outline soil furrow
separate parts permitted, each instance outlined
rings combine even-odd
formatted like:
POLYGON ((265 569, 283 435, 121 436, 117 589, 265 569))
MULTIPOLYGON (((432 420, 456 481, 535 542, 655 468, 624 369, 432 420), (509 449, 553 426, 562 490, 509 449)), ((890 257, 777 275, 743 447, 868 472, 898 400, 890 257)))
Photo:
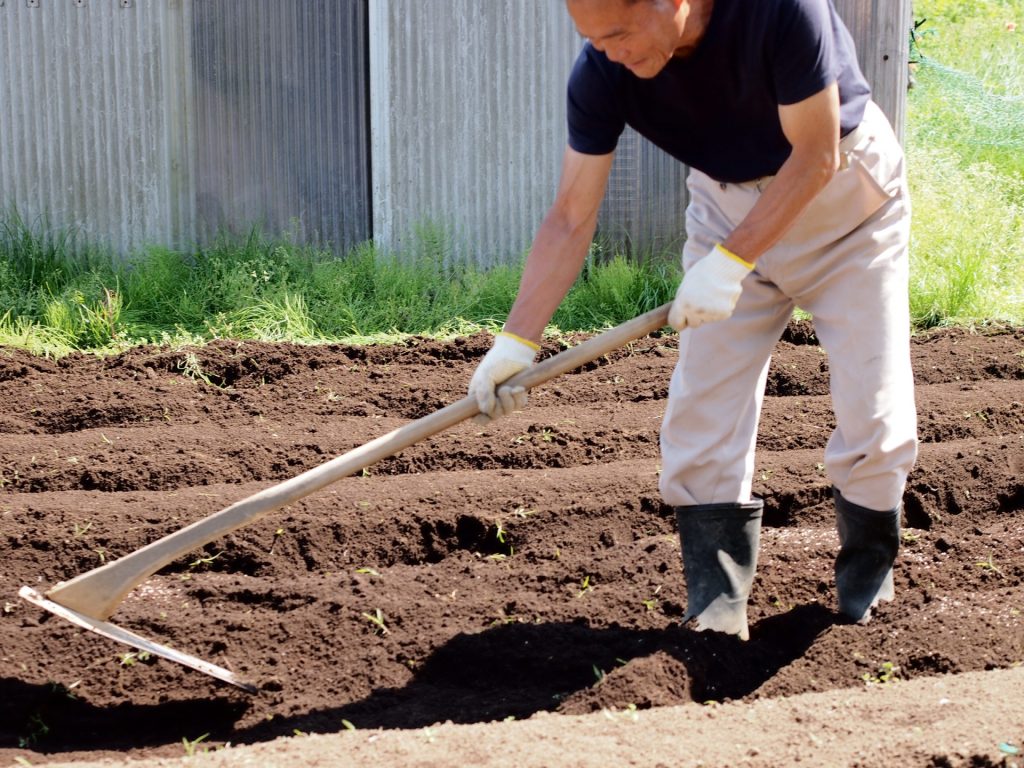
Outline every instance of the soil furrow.
MULTIPOLYGON (((368 419, 335 416, 321 418, 313 425, 247 418, 240 423, 222 424, 198 434, 191 425, 169 425, 157 431, 122 427, 83 430, 50 436, 43 452, 37 437, 0 435, 0 453, 5 459, 0 475, 0 493, 87 489, 107 491, 168 490, 195 485, 285 480, 409 422, 390 418, 368 419)), ((532 405, 524 412, 484 427, 467 422, 378 463, 369 471, 388 475, 469 469, 565 467, 642 457, 656 457, 664 403, 650 400, 606 411, 594 408, 564 419, 564 411, 552 406, 532 405)), ((919 437, 923 444, 1024 434, 1024 380, 985 384, 944 384, 919 387, 919 437)), ((835 423, 827 395, 765 399, 757 447, 764 452, 824 447, 835 423)))
MULTIPOLYGON (((195 350, 140 349, 103 359, 80 355, 54 362, 0 349, 0 548, 4 583, 0 626, 0 758, 87 760, 103 755, 180 756, 183 737, 238 744, 356 727, 420 728, 439 722, 488 722, 540 712, 575 713, 725 699, 762 699, 1013 666, 1024 658, 1024 330, 941 331, 914 338, 913 349, 922 445, 904 497, 903 544, 895 571, 897 598, 865 626, 847 625, 837 617, 832 569, 838 543, 822 451, 833 423, 827 391, 828 361, 807 324, 792 324, 771 363, 753 490, 765 500, 765 526, 750 607, 751 640, 746 644, 683 624, 685 586, 673 513, 658 497, 658 431, 676 351, 674 336, 654 336, 534 391, 529 411, 484 427, 466 423, 182 557, 134 590, 113 615, 116 622, 235 670, 261 688, 251 697, 193 671, 116 646, 18 600, 21 583, 42 588, 92 569, 463 396, 470 373, 490 343, 486 336, 373 348, 220 342, 195 350)), ((546 343, 546 354, 580 339, 572 337, 546 343)))
MULTIPOLYGON (((0 349, 0 379, 5 387, 0 433, 55 433, 126 424, 155 428, 169 422, 206 425, 236 418, 288 416, 314 419, 343 412, 350 416, 417 418, 462 397, 475 362, 486 352, 490 338, 480 335, 448 343, 412 339, 406 346, 382 347, 305 346, 216 342, 205 347, 172 351, 141 347, 107 359, 75 354, 55 364, 16 350, 0 349)), ((537 403, 573 408, 593 402, 631 403, 664 398, 676 354, 674 337, 650 337, 536 390, 537 403)), ((916 337, 911 350, 916 379, 920 385, 995 380, 1024 380, 1024 331, 1003 328, 984 335, 953 329, 916 337)), ((766 391, 769 396, 828 395, 827 357, 818 346, 780 342, 775 350, 766 391)), ((547 341, 544 354, 554 354, 565 345, 547 341)))
MULTIPOLYGON (((630 460, 562 469, 458 471, 418 475, 347 478, 216 543, 175 563, 170 569, 183 573, 197 557, 217 555, 215 570, 234 570, 276 578, 310 570, 332 570, 356 560, 378 566, 399 563, 430 565, 458 552, 475 551, 486 555, 503 554, 530 530, 556 548, 576 538, 586 542, 627 541, 639 531, 661 534, 672 532, 672 512, 658 499, 656 460, 630 460), (497 540, 500 525, 507 543, 497 540)), ((0 537, 7 538, 8 568, 23 581, 37 573, 53 583, 102 564, 263 489, 261 484, 189 488, 174 492, 12 494, 0 504, 0 537)), ((1024 502, 1024 438, 1009 443, 998 438, 923 446, 905 498, 905 519, 910 527, 938 531, 954 528, 966 517, 976 525, 1014 515, 1024 502)), ((830 485, 817 450, 761 452, 753 491, 765 500, 765 523, 771 527, 828 522, 833 516, 830 485)))

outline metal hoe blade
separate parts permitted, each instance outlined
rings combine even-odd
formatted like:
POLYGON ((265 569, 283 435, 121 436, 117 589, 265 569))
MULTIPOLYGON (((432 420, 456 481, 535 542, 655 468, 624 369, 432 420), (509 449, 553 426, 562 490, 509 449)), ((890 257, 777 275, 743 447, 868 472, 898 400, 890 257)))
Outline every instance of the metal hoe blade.
POLYGON ((250 693, 256 693, 259 689, 254 685, 240 680, 228 670, 177 650, 157 643, 108 622, 92 618, 47 599, 35 590, 24 585, 19 591, 19 596, 27 601, 52 613, 78 626, 115 641, 181 664, 236 686, 250 693))

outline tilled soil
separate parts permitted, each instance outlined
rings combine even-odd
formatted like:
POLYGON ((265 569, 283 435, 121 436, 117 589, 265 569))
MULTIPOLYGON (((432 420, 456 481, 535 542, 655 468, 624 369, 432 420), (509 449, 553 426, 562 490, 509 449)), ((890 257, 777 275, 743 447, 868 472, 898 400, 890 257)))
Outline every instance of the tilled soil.
POLYGON ((0 606, 0 759, 88 761, 101 757, 178 755, 200 736, 203 747, 357 728, 419 728, 441 722, 484 723, 548 712, 569 714, 640 709, 692 702, 765 699, 1020 665, 1024 656, 1024 334, 1021 329, 948 330, 921 335, 913 343, 922 452, 904 497, 904 544, 896 571, 897 601, 883 606, 868 626, 848 625, 837 618, 832 571, 837 542, 822 452, 832 426, 826 357, 807 325, 793 324, 775 350, 759 437, 755 492, 765 499, 765 529, 750 609, 752 639, 746 643, 680 626, 685 590, 673 516, 657 495, 658 431, 676 351, 674 336, 652 336, 534 391, 528 410, 486 426, 465 422, 180 559, 131 593, 111 620, 125 627, 231 669, 260 688, 253 696, 170 662, 139 656, 17 599, 22 583, 45 590, 463 397, 469 376, 490 342, 481 335, 446 343, 416 339, 395 347, 351 347, 218 342, 198 349, 141 348, 108 358, 75 355, 56 362, 0 348, 0 606))

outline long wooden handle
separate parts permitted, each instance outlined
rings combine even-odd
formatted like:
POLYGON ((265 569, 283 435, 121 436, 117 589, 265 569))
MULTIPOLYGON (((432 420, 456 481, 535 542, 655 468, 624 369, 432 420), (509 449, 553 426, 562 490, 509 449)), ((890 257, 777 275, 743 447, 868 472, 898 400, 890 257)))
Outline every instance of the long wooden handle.
MULTIPOLYGON (((159 569, 181 556, 258 519, 272 511, 299 500, 331 483, 357 472, 418 442, 453 426, 479 413, 475 398, 468 397, 406 425, 307 471, 246 498, 124 556, 53 587, 45 594, 50 600, 90 617, 105 620, 112 614, 128 592, 159 569)), ((508 383, 532 388, 566 372, 573 370, 665 325, 669 306, 665 304, 545 360, 510 379, 508 383)))

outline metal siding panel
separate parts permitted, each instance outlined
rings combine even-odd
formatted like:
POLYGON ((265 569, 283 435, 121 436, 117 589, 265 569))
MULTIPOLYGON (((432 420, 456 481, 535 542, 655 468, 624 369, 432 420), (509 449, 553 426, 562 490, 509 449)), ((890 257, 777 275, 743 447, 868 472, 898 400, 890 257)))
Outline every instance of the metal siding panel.
POLYGON ((442 226, 453 237, 452 256, 485 265, 523 254, 555 193, 565 141, 564 83, 580 44, 564 7, 548 0, 506 0, 484 3, 473 0, 450 0, 439 13, 437 4, 408 0, 371 0, 371 101, 375 241, 390 249, 407 248, 419 224, 429 222, 442 226))
POLYGON ((29 153, 26 144, 27 126, 25 117, 28 111, 24 102, 30 89, 25 84, 32 62, 27 58, 20 57, 19 52, 28 39, 27 29, 28 19, 23 15, 15 16, 10 28, 13 32, 8 50, 11 76, 0 78, 11 90, 10 98, 8 102, 11 106, 9 118, 9 129, 4 135, 10 137, 10 173, 5 179, 4 204, 27 204, 25 185, 28 177, 26 170, 29 153))
POLYGON ((371 0, 368 10, 369 94, 370 131, 369 135, 372 227, 373 239, 383 244, 393 241, 393 203, 391 173, 391 131, 387 125, 390 112, 392 69, 390 65, 391 35, 391 20, 386 5, 371 0))
POLYGON ((170 15, 164 30, 159 69, 154 65, 151 85, 154 103, 158 102, 161 83, 167 84, 165 94, 167 139, 163 148, 165 166, 167 170, 167 202, 161 224, 167 228, 170 244, 186 247, 192 245, 196 215, 195 195, 194 108, 193 74, 191 68, 191 26, 192 7, 191 0, 169 0, 170 15))
POLYGON ((0 211, 8 206, 7 194, 9 195, 14 173, 13 160, 11 153, 13 143, 10 139, 13 131, 13 96, 11 83, 19 74, 14 68, 15 58, 12 53, 13 24, 9 22, 0 25, 0 104, 4 108, 0 108, 0 211))
POLYGON ((195 0, 193 62, 195 74, 198 166, 196 182, 202 240, 208 241, 221 230, 243 233, 256 223, 268 232, 340 249, 369 237, 369 166, 364 125, 367 119, 365 48, 366 0, 251 0, 243 8, 228 0, 195 0))
POLYGON ((685 210, 688 200, 685 184, 687 168, 628 127, 619 142, 606 195, 600 213, 598 234, 603 244, 612 246, 615 250, 639 256, 680 245, 684 232, 685 210))
POLYGON ((685 212, 688 201, 686 185, 687 167, 649 142, 645 141, 641 144, 640 189, 637 215, 638 223, 634 236, 634 252, 638 253, 662 251, 668 249, 679 251, 685 235, 685 212))
MULTIPOLYGON (((522 254, 554 195, 564 141, 564 80, 581 44, 562 5, 544 0, 448 0, 444 8, 411 0, 247 2, 245 14, 227 0, 169 0, 160 3, 63 5, 50 2, 34 9, 13 1, 3 7, 0 99, 11 108, 0 111, 0 202, 17 203, 28 220, 47 213, 56 226, 79 227, 84 238, 125 251, 144 242, 191 243, 202 217, 206 236, 222 226, 238 230, 259 219, 278 232, 299 221, 298 237, 347 245, 370 234, 368 190, 372 181, 374 230, 380 243, 398 248, 424 220, 442 224, 455 238, 455 252, 484 264, 522 254), (364 31, 368 17, 373 43, 368 52, 364 31), (366 102, 367 75, 372 80, 372 101, 366 102)), ((685 204, 684 168, 627 131, 620 145, 600 223, 603 234, 626 233, 634 246, 649 247, 677 237, 685 204)), ((901 130, 906 86, 906 33, 910 20, 910 0, 835 0, 852 31, 866 73, 883 108, 901 130)))
POLYGON ((167 79, 161 49, 166 35, 181 20, 181 1, 137 4, 126 10, 116 3, 90 2, 79 8, 72 3, 43 3, 37 9, 15 1, 0 8, 4 42, 4 74, 0 100, 11 108, 2 110, 0 133, 5 137, 0 154, 0 199, 6 205, 15 204, 30 225, 45 217, 53 227, 73 230, 80 245, 92 244, 123 253, 149 242, 172 242, 177 234, 167 221, 168 130, 177 124, 177 111, 167 98, 167 79))
MULTIPOLYGON (((504 0, 483 4, 470 0, 450 0, 441 14, 435 5, 409 0, 371 3, 371 99, 374 220, 375 239, 385 247, 400 250, 415 242, 416 227, 426 221, 441 226, 453 237, 453 256, 487 266, 521 256, 528 248, 539 223, 555 195, 565 142, 565 88, 567 76, 582 44, 563 5, 545 0, 504 0)), ((600 233, 613 240, 645 246, 677 237, 683 225, 685 168, 659 151, 641 147, 641 139, 630 130, 621 141, 600 218, 600 233)))

